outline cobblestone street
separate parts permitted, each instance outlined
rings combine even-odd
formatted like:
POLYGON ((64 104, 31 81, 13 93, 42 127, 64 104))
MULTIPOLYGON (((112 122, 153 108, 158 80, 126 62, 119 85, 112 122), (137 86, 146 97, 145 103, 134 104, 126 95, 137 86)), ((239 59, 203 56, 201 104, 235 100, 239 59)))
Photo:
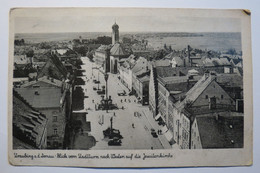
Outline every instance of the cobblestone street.
MULTIPOLYGON (((85 148, 81 145, 88 145, 89 141, 86 140, 92 140, 91 136, 95 137, 95 145, 89 149, 129 149, 155 149, 172 148, 164 135, 159 135, 156 139, 151 135, 151 131, 152 127, 156 131, 160 128, 153 118, 147 106, 142 105, 137 103, 137 100, 135 96, 118 96, 117 93, 118 90, 124 90, 128 93, 127 88, 122 84, 120 82, 115 74, 109 74, 108 83, 108 96, 111 96, 113 103, 117 105, 119 109, 109 110, 108 112, 100 110, 96 110, 95 105, 100 103, 101 99, 101 95, 97 94, 96 90, 93 90, 93 87, 100 88, 105 85, 104 75, 98 70, 97 65, 89 61, 88 58, 82 57, 83 63, 82 68, 87 71, 82 74, 86 75, 83 78, 86 83, 83 87, 85 94, 84 106, 84 110, 76 111, 77 112, 87 112, 85 121, 87 121, 91 127, 90 131, 85 131, 81 134, 77 134, 74 139, 73 149, 85 148), (108 146, 108 139, 104 138, 103 131, 110 127, 110 120, 113 116, 113 128, 119 130, 123 138, 121 146, 108 146), (94 84, 93 79, 99 80, 101 84, 94 84), (134 112, 138 112, 140 116, 134 116, 134 112)), ((74 116, 78 116, 75 113, 74 116)))

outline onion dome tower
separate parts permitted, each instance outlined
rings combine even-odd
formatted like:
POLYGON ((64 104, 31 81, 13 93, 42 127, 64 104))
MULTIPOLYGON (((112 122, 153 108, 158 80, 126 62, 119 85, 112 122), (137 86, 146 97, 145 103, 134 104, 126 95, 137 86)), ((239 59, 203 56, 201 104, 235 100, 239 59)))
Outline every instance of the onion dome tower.
POLYGON ((113 45, 118 42, 119 42, 119 27, 116 23, 115 21, 115 23, 112 27, 112 45, 113 45))

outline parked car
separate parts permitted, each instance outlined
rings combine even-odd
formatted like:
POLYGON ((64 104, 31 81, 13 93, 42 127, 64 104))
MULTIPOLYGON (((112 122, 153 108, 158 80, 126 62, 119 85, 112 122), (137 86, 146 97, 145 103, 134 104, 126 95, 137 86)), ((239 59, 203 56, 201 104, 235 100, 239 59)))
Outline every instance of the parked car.
POLYGON ((109 127, 108 129, 107 127, 107 129, 103 131, 104 138, 105 137, 109 137, 111 139, 115 138, 122 139, 122 135, 121 135, 119 130, 115 129, 112 129, 112 134, 109 127))
POLYGON ((121 139, 120 139, 116 137, 114 137, 114 138, 108 141, 108 145, 112 146, 110 145, 114 146, 112 145, 120 146, 122 142, 121 139))
POLYGON ((106 94, 105 93, 105 90, 97 90, 97 94, 102 95, 106 94))
POLYGON ((97 90, 97 89, 94 85, 93 90, 97 90))
POLYGON ((151 131, 151 135, 155 138, 159 137, 158 136, 155 130, 152 128, 151 131))
POLYGON ((118 96, 125 96, 126 94, 127 93, 123 90, 120 90, 117 92, 118 96))

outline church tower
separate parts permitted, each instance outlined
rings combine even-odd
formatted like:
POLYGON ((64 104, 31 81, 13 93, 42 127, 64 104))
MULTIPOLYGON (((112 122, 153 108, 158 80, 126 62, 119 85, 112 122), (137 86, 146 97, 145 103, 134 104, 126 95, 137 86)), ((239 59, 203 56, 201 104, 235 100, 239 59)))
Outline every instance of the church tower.
POLYGON ((115 23, 112 27, 112 45, 113 45, 118 42, 119 42, 119 26, 115 23))

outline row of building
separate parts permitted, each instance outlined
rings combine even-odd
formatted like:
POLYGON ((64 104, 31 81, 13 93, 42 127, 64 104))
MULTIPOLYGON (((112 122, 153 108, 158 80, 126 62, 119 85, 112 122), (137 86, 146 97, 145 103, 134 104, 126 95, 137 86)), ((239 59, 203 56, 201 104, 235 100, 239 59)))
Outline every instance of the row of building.
POLYGON ((66 147, 65 132, 69 122, 72 110, 72 99, 74 80, 73 76, 77 68, 75 66, 72 61, 69 62, 63 59, 55 51, 46 53, 47 59, 43 66, 36 71, 34 77, 23 81, 14 79, 13 85, 13 148, 16 149, 23 148, 46 149, 61 149, 66 147))
MULTIPOLYGON (((243 62, 241 56, 221 55, 212 55, 211 52, 197 53, 189 45, 186 51, 180 52, 179 54, 173 51, 160 60, 153 60, 133 54, 130 55, 129 51, 125 51, 123 46, 119 41, 119 36, 115 36, 113 39, 113 44, 108 46, 102 46, 95 51, 95 61, 104 67, 104 71, 117 74, 121 82, 129 89, 129 93, 135 94, 142 104, 148 104, 151 114, 154 118, 162 127, 162 131, 172 146, 177 146, 182 149, 215 148, 239 148, 243 147, 243 118, 243 62)), ((116 34, 119 27, 112 26, 113 37, 116 34)))

